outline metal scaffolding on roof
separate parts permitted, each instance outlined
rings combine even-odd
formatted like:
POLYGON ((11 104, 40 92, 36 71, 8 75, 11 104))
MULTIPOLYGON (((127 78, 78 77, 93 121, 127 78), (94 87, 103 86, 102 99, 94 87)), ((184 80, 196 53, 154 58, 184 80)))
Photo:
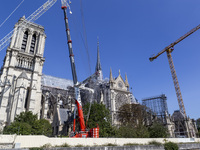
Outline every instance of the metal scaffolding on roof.
POLYGON ((166 103, 167 98, 165 94, 161 94, 163 95, 147 98, 142 100, 142 105, 144 105, 149 108, 152 112, 154 112, 158 119, 162 121, 164 123, 166 123, 166 115, 168 115, 168 111, 167 102, 166 103))

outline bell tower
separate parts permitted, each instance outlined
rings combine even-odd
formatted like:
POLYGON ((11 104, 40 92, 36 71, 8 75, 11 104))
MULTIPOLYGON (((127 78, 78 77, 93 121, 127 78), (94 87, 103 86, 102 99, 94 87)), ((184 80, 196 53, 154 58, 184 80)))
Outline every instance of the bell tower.
POLYGON ((9 124, 14 120, 14 117, 24 111, 31 111, 39 117, 40 113, 42 91, 41 90, 41 78, 42 74, 43 64, 45 60, 43 56, 46 36, 44 32, 44 27, 40 25, 30 22, 26 21, 25 17, 21 17, 14 27, 14 32, 9 46, 7 49, 6 55, 4 59, 3 65, 0 72, 0 122, 3 122, 9 124), (25 25, 22 25, 22 22, 25 22, 25 25))

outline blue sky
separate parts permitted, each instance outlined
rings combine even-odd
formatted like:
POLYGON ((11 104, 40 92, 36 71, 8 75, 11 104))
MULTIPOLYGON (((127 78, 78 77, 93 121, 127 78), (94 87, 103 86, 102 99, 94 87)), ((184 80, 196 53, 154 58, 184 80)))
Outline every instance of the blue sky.
MULTIPOLYGON (((172 79, 166 54, 163 54, 158 58, 152 62, 148 60, 150 56, 157 53, 193 28, 200 23, 199 11, 200 9, 200 0, 170 0, 166 1, 156 0, 82 0, 82 5, 84 16, 90 59, 90 64, 88 61, 87 52, 84 46, 83 41, 80 35, 84 33, 82 25, 80 6, 80 0, 72 0, 71 9, 73 14, 69 15, 70 27, 72 37, 78 80, 81 81, 93 73, 96 65, 97 41, 97 36, 99 37, 100 47, 100 55, 104 77, 109 77, 110 68, 112 68, 113 76, 118 77, 119 68, 124 79, 126 72, 127 74, 130 86, 135 97, 140 101, 145 98, 162 94, 166 94, 168 103, 169 112, 172 114, 174 110, 179 109, 174 87, 172 79), (91 72, 90 70, 89 63, 91 66, 91 72)), ((183 41, 175 46, 172 55, 180 86, 187 115, 196 119, 200 117, 199 110, 200 98, 200 31, 195 32, 183 41)), ((35 22, 44 26, 47 37, 45 49, 45 62, 43 72, 45 74, 63 78, 72 79, 71 71, 67 46, 63 12, 61 9, 61 2, 58 0, 56 4, 35 22)), ((0 29, 0 40, 12 30, 18 19, 24 15, 28 16, 43 4, 47 0, 25 0, 20 7, 0 29)), ((3 0, 0 6, 0 24, 11 13, 22 0, 3 0)), ((0 59, 1 65, 6 52, 5 48, 0 54, 0 59)))

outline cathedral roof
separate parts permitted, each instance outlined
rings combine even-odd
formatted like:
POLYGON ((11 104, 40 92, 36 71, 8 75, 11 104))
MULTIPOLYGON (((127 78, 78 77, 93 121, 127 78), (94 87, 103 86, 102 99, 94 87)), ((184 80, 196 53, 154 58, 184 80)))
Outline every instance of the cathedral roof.
POLYGON ((67 90, 67 87, 72 86, 73 86, 73 81, 71 80, 69 80, 61 78, 55 77, 48 75, 44 75, 43 73, 42 77, 42 81, 41 79, 42 85, 43 86, 52 87, 62 89, 67 90))

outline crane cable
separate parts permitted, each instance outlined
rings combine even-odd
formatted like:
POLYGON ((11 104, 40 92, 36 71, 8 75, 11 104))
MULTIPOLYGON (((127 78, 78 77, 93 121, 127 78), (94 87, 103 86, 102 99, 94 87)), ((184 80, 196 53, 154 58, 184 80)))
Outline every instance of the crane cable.
POLYGON ((82 0, 80 0, 80 7, 82 22, 83 32, 84 40, 85 40, 84 44, 86 49, 88 61, 90 73, 90 76, 92 74, 91 71, 90 58, 89 54, 89 50, 88 46, 87 37, 85 25, 84 16, 83 11, 82 0))
POLYGON ((0 26, 1 27, 11 16, 21 5, 24 1, 25 0, 23 0, 22 1, 12 12, 3 22, 0 26))
MULTIPOLYGON (((82 27, 84 31, 83 34, 82 34, 80 30, 78 30, 76 24, 76 22, 73 17, 72 20, 74 24, 74 27, 76 28, 75 32, 76 31, 79 31, 81 39, 86 50, 88 61, 89 68, 90 74, 92 74, 91 71, 90 59, 89 52, 88 44, 87 39, 86 30, 85 28, 84 17, 82 4, 82 0, 80 0, 80 7, 82 22, 82 27)), ((91 100, 90 98, 90 103, 89 110, 87 114, 86 125, 87 126, 88 121, 91 109, 92 102, 93 96, 93 94, 91 100)), ((72 14, 71 12, 70 14, 72 14)))
MULTIPOLYGON (((83 30, 84 30, 84 33, 83 33, 79 30, 81 29, 77 27, 77 22, 76 17, 74 17, 76 18, 72 17, 72 23, 74 24, 75 32, 77 32, 77 35, 79 31, 80 37, 80 38, 86 51, 87 56, 87 60, 89 68, 89 75, 93 74, 92 73, 91 70, 90 59, 87 41, 86 31, 85 29, 84 18, 83 13, 82 4, 81 0, 80 1, 81 7, 80 11, 81 9, 81 18, 82 22, 81 22, 83 30)), ((76 34, 77 38, 78 40, 78 37, 76 34)), ((72 14, 71 12, 70 14, 72 14)))
MULTIPOLYGON (((87 37, 85 25, 84 16, 83 11, 82 0, 80 0, 80 7, 82 22, 83 31, 83 35, 85 39, 85 40, 84 44, 86 49, 88 61, 89 66, 90 74, 92 74, 91 71, 90 58, 89 54, 89 50, 88 46, 87 37)), ((92 98, 90 100, 89 110, 88 111, 86 121, 86 126, 87 128, 87 124, 89 119, 91 108, 93 96, 94 92, 92 95, 92 98)))

